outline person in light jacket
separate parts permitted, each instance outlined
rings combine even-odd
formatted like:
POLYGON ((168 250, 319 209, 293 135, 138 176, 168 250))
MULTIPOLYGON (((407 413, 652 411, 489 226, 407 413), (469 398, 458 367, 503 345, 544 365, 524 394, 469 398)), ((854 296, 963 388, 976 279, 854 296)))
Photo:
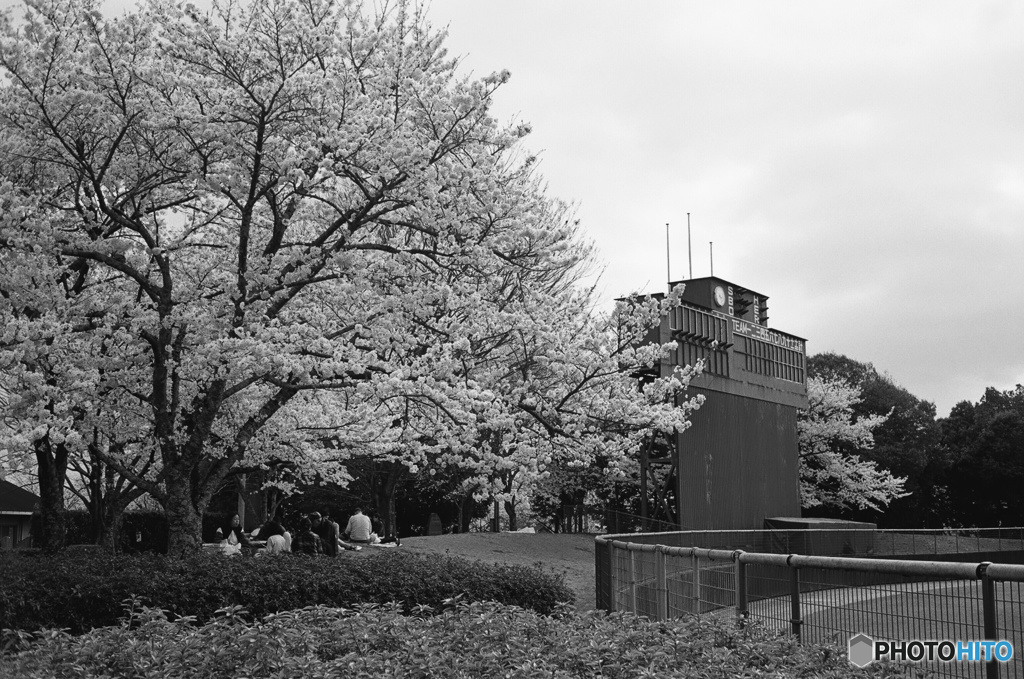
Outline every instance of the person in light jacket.
POLYGON ((350 517, 345 531, 349 537, 349 541, 355 543, 369 543, 372 530, 372 525, 369 517, 363 514, 360 507, 356 507, 354 514, 350 517))

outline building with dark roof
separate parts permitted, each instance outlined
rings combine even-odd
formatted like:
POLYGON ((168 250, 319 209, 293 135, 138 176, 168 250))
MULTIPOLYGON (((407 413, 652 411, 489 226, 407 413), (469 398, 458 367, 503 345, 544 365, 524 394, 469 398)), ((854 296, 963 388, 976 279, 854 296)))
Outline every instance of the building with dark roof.
POLYGON ((25 546, 31 541, 31 517, 33 513, 39 510, 39 499, 36 495, 5 480, 0 480, 0 549, 9 549, 19 546, 25 546))

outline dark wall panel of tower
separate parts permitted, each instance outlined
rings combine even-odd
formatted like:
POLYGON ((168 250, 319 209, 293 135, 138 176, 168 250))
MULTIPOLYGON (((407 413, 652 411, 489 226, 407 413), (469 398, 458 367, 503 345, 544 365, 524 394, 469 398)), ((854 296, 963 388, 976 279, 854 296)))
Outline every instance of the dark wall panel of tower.
POLYGON ((680 523, 684 529, 760 529, 766 516, 800 516, 797 458, 796 409, 782 404, 730 394, 691 387, 690 394, 705 394, 705 404, 692 416, 693 426, 679 437, 679 499, 680 523))

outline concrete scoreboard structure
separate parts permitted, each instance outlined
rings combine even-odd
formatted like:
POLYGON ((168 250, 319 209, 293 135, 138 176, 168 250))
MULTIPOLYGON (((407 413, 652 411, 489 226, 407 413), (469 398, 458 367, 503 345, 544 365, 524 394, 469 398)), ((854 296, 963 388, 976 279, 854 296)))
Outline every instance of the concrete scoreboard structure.
POLYGON ((706 403, 692 416, 692 428, 670 441, 653 442, 642 451, 644 514, 679 525, 685 529, 762 529, 765 517, 800 516, 798 474, 797 411, 807 408, 805 339, 767 327, 769 297, 713 276, 679 282, 686 285, 681 302, 663 318, 654 338, 663 344, 675 339, 679 347, 657 369, 667 375, 677 365, 693 365, 701 358, 705 363, 704 372, 690 383, 689 395, 704 394, 706 403), (671 465, 669 473, 653 474, 655 465, 671 465), (654 506, 648 506, 648 484, 654 484, 654 506))

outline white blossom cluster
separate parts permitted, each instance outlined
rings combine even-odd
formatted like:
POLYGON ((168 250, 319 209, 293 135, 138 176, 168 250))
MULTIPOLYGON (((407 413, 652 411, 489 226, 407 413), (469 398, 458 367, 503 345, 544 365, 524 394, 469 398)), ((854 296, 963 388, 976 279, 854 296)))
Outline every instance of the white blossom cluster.
POLYGON ((813 376, 808 379, 809 408, 801 413, 798 423, 800 458, 800 482, 801 500, 804 507, 824 506, 840 509, 881 509, 895 499, 909 495, 904 490, 905 479, 878 467, 874 461, 864 459, 854 451, 873 448, 873 430, 886 421, 887 416, 875 415, 856 418, 852 409, 861 401, 861 389, 837 377, 827 378, 813 376))

